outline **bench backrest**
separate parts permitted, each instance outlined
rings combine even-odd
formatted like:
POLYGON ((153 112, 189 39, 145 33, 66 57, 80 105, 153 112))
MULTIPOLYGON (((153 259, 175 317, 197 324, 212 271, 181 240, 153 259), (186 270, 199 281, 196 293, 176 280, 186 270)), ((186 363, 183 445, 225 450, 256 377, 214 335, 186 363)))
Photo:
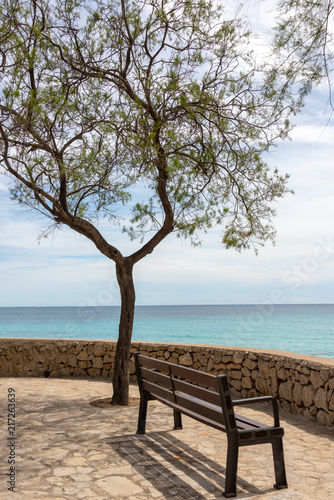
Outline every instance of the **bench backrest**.
POLYGON ((146 391, 156 399, 161 401, 211 426, 227 432, 236 431, 236 421, 229 386, 226 375, 215 376, 186 367, 144 356, 136 352, 135 359, 138 382, 140 391, 146 391))

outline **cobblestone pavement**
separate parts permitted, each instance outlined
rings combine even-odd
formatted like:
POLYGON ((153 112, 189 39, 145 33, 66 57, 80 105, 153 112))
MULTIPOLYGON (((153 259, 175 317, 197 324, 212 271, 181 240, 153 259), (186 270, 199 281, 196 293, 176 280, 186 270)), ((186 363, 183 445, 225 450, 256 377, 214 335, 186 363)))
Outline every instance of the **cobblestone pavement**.
MULTIPOLYGON (((183 430, 173 431, 172 410, 156 402, 150 402, 146 436, 135 435, 139 399, 137 388, 131 385, 131 399, 129 407, 112 407, 109 402, 112 390, 110 382, 95 380, 20 378, 1 378, 0 383, 1 422, 0 431, 0 500, 26 500, 94 499, 98 500, 123 499, 134 500, 173 499, 180 500, 221 498, 225 479, 226 435, 188 418, 183 418, 183 430), (15 389, 15 432, 12 437, 8 428, 8 394, 14 394, 10 389, 15 389), (8 460, 15 458, 15 475, 9 477, 10 467, 8 460), (8 491, 10 478, 15 486, 15 491, 8 491)), ((281 413, 281 424, 285 429, 284 445, 289 489, 278 491, 273 488, 274 478, 272 454, 270 445, 241 448, 238 472, 238 499, 334 499, 334 432, 281 413)), ((258 410, 242 409, 249 415, 264 422, 273 422, 267 406, 258 410)))

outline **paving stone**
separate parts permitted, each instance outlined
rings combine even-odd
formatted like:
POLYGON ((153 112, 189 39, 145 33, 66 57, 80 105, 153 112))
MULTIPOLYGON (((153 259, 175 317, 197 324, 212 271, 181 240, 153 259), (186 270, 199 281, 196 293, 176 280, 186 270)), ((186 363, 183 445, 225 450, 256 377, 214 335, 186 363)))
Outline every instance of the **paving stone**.
MULTIPOLYGON (((6 478, 8 471, 6 459, 0 463, 0 500, 121 500, 125 498, 129 500, 207 500, 220 498, 225 482, 226 436, 184 416, 182 431, 174 431, 172 414, 170 409, 156 402, 150 402, 146 435, 140 436, 135 435, 139 400, 136 386, 130 386, 131 404, 127 407, 113 407, 107 403, 101 407, 90 403, 111 399, 111 382, 95 380, 22 378, 0 378, 0 394, 6 394, 8 387, 14 387, 17 395, 17 474, 15 492, 7 491, 6 478)), ((281 412, 281 423, 285 430, 284 445, 289 489, 278 491, 272 487, 274 480, 271 448, 265 445, 242 448, 240 452, 238 474, 238 498, 269 500, 321 500, 333 498, 334 486, 334 432, 319 425, 281 412)), ((272 417, 265 407, 256 410, 246 407, 241 410, 245 415, 272 426, 272 417)), ((0 428, 0 457, 6 457, 6 430, 3 424, 0 428)))

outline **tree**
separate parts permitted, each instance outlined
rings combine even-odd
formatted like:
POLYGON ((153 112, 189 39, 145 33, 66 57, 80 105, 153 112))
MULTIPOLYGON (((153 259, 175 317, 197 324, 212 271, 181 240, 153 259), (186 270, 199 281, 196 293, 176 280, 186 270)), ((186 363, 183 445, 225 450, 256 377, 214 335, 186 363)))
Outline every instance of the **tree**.
POLYGON ((329 91, 329 102, 333 110, 331 74, 333 70, 334 51, 333 46, 334 39, 333 28, 333 22, 334 4, 332 0, 279 0, 275 44, 276 52, 280 57, 281 70, 290 85, 293 83, 302 92, 309 93, 312 86, 322 81, 327 80, 329 91))
POLYGON ((100 0, 86 2, 81 0, 3 0, 0 11, 1 61, 0 167, 13 179, 11 194, 15 200, 41 212, 57 226, 64 224, 91 240, 99 251, 114 262, 121 296, 121 311, 113 383, 113 404, 128 404, 129 354, 134 317, 135 293, 133 278, 133 266, 149 254, 172 232, 198 243, 198 233, 217 225, 222 226, 224 246, 238 249, 256 248, 275 236, 272 220, 275 202, 287 192, 287 176, 270 170, 263 157, 278 140, 286 137, 290 127, 288 117, 301 103, 291 95, 288 85, 281 89, 278 74, 267 65, 258 64, 250 48, 249 33, 239 18, 225 15, 221 3, 207 0, 100 0), (138 250, 127 256, 102 236, 96 223, 99 216, 107 216, 111 222, 124 224, 123 230, 132 238, 141 238, 138 250), (139 186, 143 186, 148 194, 144 201, 131 203, 131 192, 139 186), (119 208, 123 205, 133 208, 130 220, 120 221, 119 208))

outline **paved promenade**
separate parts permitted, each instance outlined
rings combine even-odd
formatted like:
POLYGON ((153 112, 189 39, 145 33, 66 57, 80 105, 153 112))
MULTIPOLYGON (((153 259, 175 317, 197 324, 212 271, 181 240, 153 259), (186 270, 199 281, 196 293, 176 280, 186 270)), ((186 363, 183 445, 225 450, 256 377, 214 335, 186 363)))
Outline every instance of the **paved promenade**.
MULTIPOLYGON (((108 403, 113 388, 108 381, 23 378, 1 378, 0 383, 0 496, 1 500, 69 499, 120 500, 125 498, 129 500, 173 499, 179 500, 223 498, 221 494, 225 479, 226 435, 185 417, 183 418, 184 430, 172 431, 173 419, 171 410, 155 401, 151 403, 146 436, 135 435, 139 399, 136 386, 131 387, 130 407, 112 407, 108 403), (8 394, 14 394, 10 389, 15 389, 15 434, 10 437, 8 427, 8 394), (15 475, 11 475, 15 491, 8 491, 10 466, 7 461, 15 458, 15 475)), ((334 432, 281 413, 281 421, 286 433, 284 440, 289 489, 278 491, 273 488, 274 477, 271 445, 241 448, 238 472, 238 499, 298 499, 327 500, 334 499, 334 432)), ((272 423, 268 407, 264 406, 261 411, 241 410, 257 419, 272 423)))

